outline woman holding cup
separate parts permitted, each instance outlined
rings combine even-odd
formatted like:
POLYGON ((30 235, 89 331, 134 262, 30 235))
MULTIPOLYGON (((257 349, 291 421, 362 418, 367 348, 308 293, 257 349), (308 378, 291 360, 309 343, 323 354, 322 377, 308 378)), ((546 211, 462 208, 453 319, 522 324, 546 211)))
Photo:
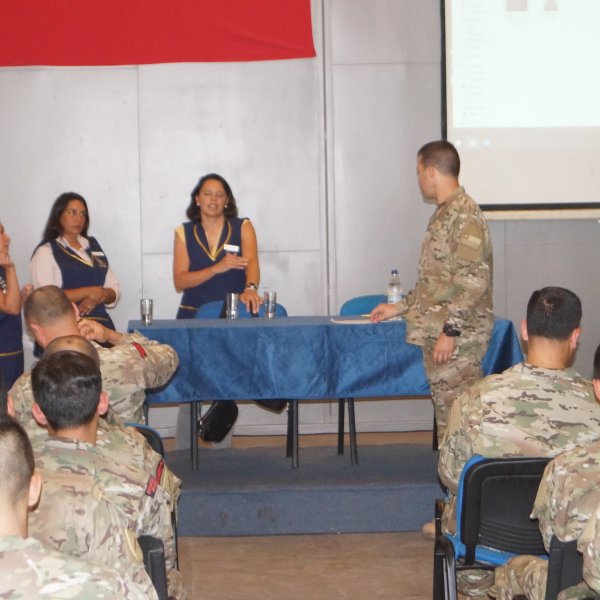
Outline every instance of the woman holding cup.
POLYGON ((173 274, 176 290, 184 291, 177 315, 178 319, 194 318, 201 305, 211 301, 224 300, 227 293, 238 293, 240 302, 244 303, 249 312, 257 313, 261 300, 257 294, 260 277, 256 233, 248 218, 239 218, 236 201, 230 186, 222 176, 212 173, 201 178, 191 193, 191 200, 186 212, 189 221, 179 226, 175 232, 173 274))
MULTIPOLYGON (((239 302, 243 302, 250 313, 258 313, 261 300, 258 294, 260 275, 256 234, 251 222, 245 218, 239 218, 235 197, 227 181, 219 174, 211 173, 202 177, 191 192, 191 199, 186 212, 189 221, 181 225, 175 230, 173 272, 174 283, 177 290, 184 292, 177 314, 177 319, 193 319, 201 305, 215 301, 224 301, 227 295, 239 293, 239 302)), ((233 401, 213 402, 210 409, 199 421, 200 436, 207 441, 219 442, 230 432, 237 417, 237 407, 233 401), (207 434, 209 430, 220 432, 214 438, 207 434)), ((189 446, 189 405, 179 407, 177 423, 176 447, 180 449, 189 446)))

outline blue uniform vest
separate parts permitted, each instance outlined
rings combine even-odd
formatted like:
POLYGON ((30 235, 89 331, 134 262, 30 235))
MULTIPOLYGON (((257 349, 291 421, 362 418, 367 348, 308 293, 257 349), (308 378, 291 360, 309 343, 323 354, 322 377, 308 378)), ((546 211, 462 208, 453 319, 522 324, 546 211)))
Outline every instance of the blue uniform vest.
MULTIPOLYGON (((240 249, 238 253, 241 257, 241 227, 245 219, 233 217, 226 220, 219 241, 215 257, 211 256, 208 242, 203 228, 198 221, 184 223, 185 241, 190 263, 189 270, 195 271, 210 267, 220 261, 225 255, 224 244, 237 245, 240 249)), ((232 269, 224 273, 217 275, 200 285, 184 291, 177 315, 177 319, 194 318, 199 307, 205 303, 225 299, 225 294, 230 292, 243 293, 246 281, 244 270, 232 269)))
MULTIPOLYGON (((24 367, 22 339, 22 330, 21 315, 12 315, 0 312, 0 368, 6 389, 9 390, 12 386, 15 380, 23 373, 24 367)), ((2 290, 5 284, 5 268, 0 265, 0 293, 4 293, 2 290)))
MULTIPOLYGON (((85 262, 73 251, 54 240, 49 242, 55 259, 62 275, 62 288, 66 290, 83 287, 94 286, 104 287, 106 275, 108 268, 108 261, 96 239, 92 237, 88 238, 89 246, 86 250, 92 261, 92 265, 85 262)), ((97 320, 104 326, 113 330, 116 329, 108 313, 104 304, 98 304, 86 318, 97 320)))

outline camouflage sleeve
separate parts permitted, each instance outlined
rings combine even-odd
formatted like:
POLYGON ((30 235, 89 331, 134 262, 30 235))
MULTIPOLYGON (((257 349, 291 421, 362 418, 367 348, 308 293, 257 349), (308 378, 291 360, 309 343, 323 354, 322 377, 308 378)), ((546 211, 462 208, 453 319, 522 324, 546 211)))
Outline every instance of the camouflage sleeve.
POLYGON ((590 586, 595 592, 600 592, 600 505, 598 507, 586 525, 578 540, 578 550, 583 554, 583 578, 586 584, 590 586))
POLYGON ((549 462, 545 469, 535 501, 531 516, 538 519, 540 530, 546 549, 549 549, 551 539, 554 534, 554 527, 556 506, 556 497, 554 493, 556 489, 554 468, 555 464, 554 460, 549 462))
POLYGON ((124 336, 124 342, 133 345, 145 361, 144 372, 144 378, 147 390, 164 385, 170 380, 178 366, 179 360, 177 353, 171 346, 149 339, 137 332, 124 336))
POLYGON ((522 596, 530 600, 544 600, 546 588, 547 570, 547 561, 540 558, 528 555, 512 557, 507 563, 495 569, 494 574, 494 585, 489 592, 490 597, 502 600, 513 600, 513 597, 522 596))
POLYGON ((458 484, 463 467, 472 456, 477 453, 474 444, 474 437, 481 422, 481 404, 479 394, 476 388, 471 388, 455 399, 452 406, 446 431, 439 449, 439 456, 438 471, 440 478, 451 494, 455 495, 458 489, 458 484))
POLYGON ((451 271, 452 281, 452 291, 450 303, 446 306, 448 313, 448 322, 462 330, 464 322, 470 320, 474 311, 481 303, 482 297, 489 292, 492 275, 491 254, 484 225, 480 218, 474 215, 460 215, 454 228, 455 232, 452 242, 453 256, 451 271))

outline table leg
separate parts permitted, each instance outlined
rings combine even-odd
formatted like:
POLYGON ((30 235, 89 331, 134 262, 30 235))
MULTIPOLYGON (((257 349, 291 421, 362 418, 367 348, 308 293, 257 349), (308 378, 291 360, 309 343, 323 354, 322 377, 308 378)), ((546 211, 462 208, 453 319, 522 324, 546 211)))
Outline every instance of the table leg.
POLYGON ((198 452, 197 427, 199 402, 194 401, 190 403, 190 446, 192 465, 193 470, 198 470, 198 452))
POLYGON ((293 435, 292 436, 292 468, 298 468, 299 464, 298 437, 299 430, 298 423, 299 419, 298 410, 299 409, 298 400, 291 400, 290 403, 292 410, 293 435))
POLYGON ((347 398, 348 407, 349 423, 350 437, 351 459, 351 464, 358 464, 357 448, 356 429, 355 419, 354 402, 354 398, 347 398))
POLYGON ((342 398, 338 398, 338 403, 338 455, 344 454, 344 430, 345 408, 345 403, 346 399, 342 398))
POLYGON ((289 401, 287 409, 287 427, 286 450, 286 458, 291 458, 293 453, 293 406, 291 401, 289 401))

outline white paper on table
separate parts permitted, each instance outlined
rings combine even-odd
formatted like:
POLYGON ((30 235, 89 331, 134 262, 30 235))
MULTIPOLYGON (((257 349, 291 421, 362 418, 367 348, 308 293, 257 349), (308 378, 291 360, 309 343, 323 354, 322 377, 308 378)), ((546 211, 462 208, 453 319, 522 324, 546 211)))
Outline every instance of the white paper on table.
MULTIPOLYGON (((367 324, 371 323, 370 318, 368 317, 361 318, 352 319, 344 318, 331 318, 330 321, 334 323, 341 324, 350 324, 354 325, 359 324, 367 324)), ((401 320, 401 317, 394 317, 394 318, 379 322, 382 323, 389 322, 395 320, 401 320)))

